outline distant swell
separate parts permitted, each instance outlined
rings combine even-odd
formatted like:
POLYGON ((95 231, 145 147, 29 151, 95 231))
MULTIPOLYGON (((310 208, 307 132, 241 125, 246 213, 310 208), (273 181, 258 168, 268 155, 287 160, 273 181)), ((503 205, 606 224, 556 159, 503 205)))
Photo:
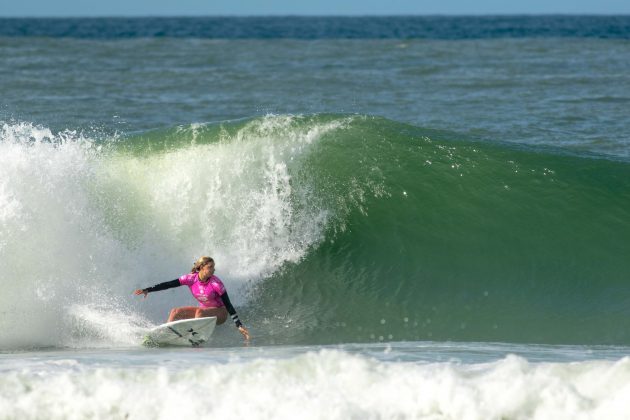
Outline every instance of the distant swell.
POLYGON ((284 16, 254 17, 193 17, 181 18, 167 17, 131 18, 0 18, 0 36, 21 37, 70 37, 83 39, 160 38, 265 39, 466 39, 545 37, 598 38, 628 39, 630 35, 629 17, 622 15, 601 16, 593 15, 522 15, 518 16, 364 16, 352 17, 334 16, 322 17, 292 16, 290 20, 284 16))

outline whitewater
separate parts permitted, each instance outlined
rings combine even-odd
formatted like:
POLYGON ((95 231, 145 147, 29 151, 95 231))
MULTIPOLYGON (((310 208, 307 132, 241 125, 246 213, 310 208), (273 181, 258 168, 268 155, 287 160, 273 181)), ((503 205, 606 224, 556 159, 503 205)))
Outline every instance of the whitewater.
MULTIPOLYGON (((428 353, 445 348, 409 345, 403 346, 346 346, 345 350, 333 349, 276 348, 203 352, 162 351, 157 353, 133 351, 100 353, 50 354, 45 357, 24 354, 18 366, 8 367, 4 355, 0 360, 2 395, 0 399, 0 411, 11 414, 10 418, 155 418, 164 419, 185 415, 207 418, 229 412, 239 418, 331 418, 336 419, 359 418, 556 419, 624 418, 629 390, 630 360, 559 363, 532 363, 521 357, 512 355, 499 360, 479 363, 403 361, 418 352, 428 353), (199 385, 212 395, 213 405, 197 396, 199 385)), ((474 349, 482 354, 484 345, 474 349)))

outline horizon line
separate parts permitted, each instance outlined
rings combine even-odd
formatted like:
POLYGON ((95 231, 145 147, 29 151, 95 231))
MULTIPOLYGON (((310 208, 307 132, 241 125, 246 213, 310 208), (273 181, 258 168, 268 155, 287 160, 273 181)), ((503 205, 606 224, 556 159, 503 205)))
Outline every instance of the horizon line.
POLYGON ((459 17, 463 18, 470 17, 630 17, 630 12, 625 13, 583 12, 517 13, 471 13, 467 14, 453 13, 401 14, 295 14, 219 14, 215 15, 159 14, 98 15, 36 15, 28 16, 24 15, 6 16, 0 15, 0 19, 129 19, 139 19, 172 18, 188 19, 209 18, 372 18, 376 17, 393 18, 426 17, 439 17, 454 18, 459 17))

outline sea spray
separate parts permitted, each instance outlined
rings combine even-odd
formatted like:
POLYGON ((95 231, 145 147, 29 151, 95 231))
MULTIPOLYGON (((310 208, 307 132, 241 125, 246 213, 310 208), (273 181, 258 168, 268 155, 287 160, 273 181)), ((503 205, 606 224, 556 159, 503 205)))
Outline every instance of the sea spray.
POLYGON ((68 307, 77 302, 98 302, 112 293, 111 278, 122 278, 132 263, 119 243, 106 229, 101 216, 89 197, 89 188, 95 179, 101 153, 95 143, 72 132, 66 132, 55 135, 46 129, 28 124, 19 123, 12 125, 4 124, 0 144, 0 186, 2 240, 0 244, 0 278, 4 287, 0 299, 3 347, 30 345, 61 345, 68 330, 63 322, 68 307))
MULTIPOLYGON (((6 289, 2 295, 2 347, 78 345, 77 336, 91 340, 105 337, 119 344, 129 343, 129 337, 117 339, 102 328, 105 323, 120 323, 120 313, 144 313, 156 322, 164 319, 170 307, 189 302, 190 297, 182 293, 177 301, 167 294, 140 301, 130 296, 132 290, 177 277, 188 270, 197 256, 210 254, 217 260, 217 272, 226 282, 236 303, 242 303, 239 288, 270 275, 287 261, 298 262, 310 248, 322 240, 328 214, 305 182, 294 176, 304 155, 323 135, 344 125, 344 118, 322 123, 296 125, 295 117, 283 116, 255 120, 240 126, 232 134, 222 131, 219 137, 204 138, 204 126, 191 127, 193 142, 182 143, 188 130, 176 128, 179 145, 156 152, 136 153, 140 138, 130 138, 126 143, 116 139, 94 139, 71 133, 54 134, 49 130, 29 124, 5 124, 0 145, 1 173, 0 196, 2 203, 1 278, 6 289), (109 310, 111 317, 103 321, 109 310)), ((132 316, 119 329, 148 324, 145 319, 132 316)))

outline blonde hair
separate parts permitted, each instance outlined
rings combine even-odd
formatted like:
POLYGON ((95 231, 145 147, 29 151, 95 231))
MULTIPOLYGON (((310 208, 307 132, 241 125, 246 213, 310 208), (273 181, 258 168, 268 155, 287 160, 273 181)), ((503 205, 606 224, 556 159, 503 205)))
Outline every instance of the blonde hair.
POLYGON ((202 267, 206 265, 207 264, 211 263, 215 264, 213 258, 206 256, 202 256, 195 262, 192 268, 191 273, 196 273, 200 271, 202 267))

